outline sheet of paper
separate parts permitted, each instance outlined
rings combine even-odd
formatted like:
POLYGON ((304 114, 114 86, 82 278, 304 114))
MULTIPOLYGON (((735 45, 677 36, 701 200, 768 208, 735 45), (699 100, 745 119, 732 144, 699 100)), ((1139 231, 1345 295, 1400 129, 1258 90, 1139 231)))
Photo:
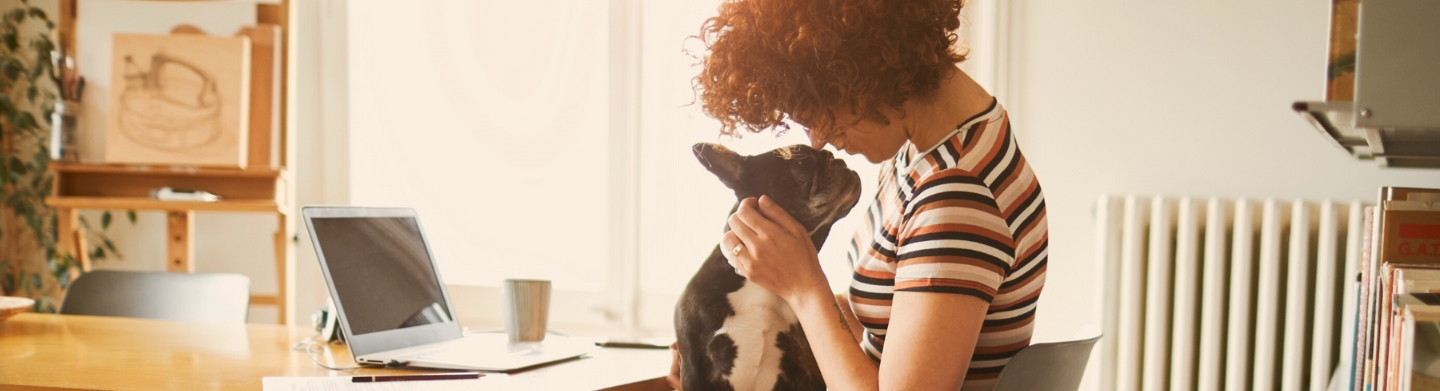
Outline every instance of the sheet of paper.
POLYGON ((401 391, 422 390, 427 391, 494 390, 513 389, 505 385, 510 384, 510 377, 503 374, 487 374, 480 379, 466 380, 445 380, 405 381, 370 383, 353 383, 350 377, 266 377, 262 379, 262 390, 267 391, 401 391))

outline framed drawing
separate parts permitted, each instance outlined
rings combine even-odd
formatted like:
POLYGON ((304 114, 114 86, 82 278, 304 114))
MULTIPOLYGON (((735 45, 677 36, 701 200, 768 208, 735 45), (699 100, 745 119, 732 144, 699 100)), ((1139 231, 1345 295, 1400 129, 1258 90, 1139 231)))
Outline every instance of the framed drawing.
POLYGON ((106 162, 114 164, 142 164, 246 168, 247 162, 251 46, 248 37, 218 37, 199 35, 168 35, 114 34, 111 80, 106 117, 106 162))

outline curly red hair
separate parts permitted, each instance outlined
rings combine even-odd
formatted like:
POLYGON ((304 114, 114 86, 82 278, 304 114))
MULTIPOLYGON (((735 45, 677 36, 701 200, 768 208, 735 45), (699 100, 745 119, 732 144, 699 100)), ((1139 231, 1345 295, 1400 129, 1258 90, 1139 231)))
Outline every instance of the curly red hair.
POLYGON ((704 23, 699 37, 710 52, 702 58, 703 68, 693 84, 705 112, 722 123, 721 134, 734 136, 740 128, 753 132, 769 129, 788 129, 787 119, 818 132, 833 128, 836 109, 856 113, 859 118, 888 123, 888 118, 880 111, 882 107, 898 109, 910 98, 934 92, 952 67, 966 58, 957 48, 962 0, 728 0, 719 6, 719 13, 704 23))

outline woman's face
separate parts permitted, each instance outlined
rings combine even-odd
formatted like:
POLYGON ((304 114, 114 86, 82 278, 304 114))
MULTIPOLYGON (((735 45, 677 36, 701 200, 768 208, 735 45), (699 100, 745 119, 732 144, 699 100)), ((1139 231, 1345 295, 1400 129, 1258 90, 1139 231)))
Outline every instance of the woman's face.
POLYGON ((899 121, 891 120, 888 125, 871 120, 856 120, 857 116, 836 112, 834 124, 835 128, 827 132, 812 132, 806 127, 806 134, 810 139, 812 148, 821 149, 827 144, 834 146, 838 150, 851 155, 864 155, 871 163, 879 163, 894 156, 908 139, 905 129, 899 121))

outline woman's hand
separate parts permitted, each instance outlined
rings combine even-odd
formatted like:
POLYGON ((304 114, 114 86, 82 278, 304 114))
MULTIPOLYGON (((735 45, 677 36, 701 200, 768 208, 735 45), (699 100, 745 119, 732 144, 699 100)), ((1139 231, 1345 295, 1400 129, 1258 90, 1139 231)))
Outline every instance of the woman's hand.
POLYGON ((681 379, 681 366, 682 360, 678 350, 678 341, 669 346, 673 356, 672 367, 669 374, 666 379, 670 387, 677 391, 683 391, 681 379))
POLYGON ((807 295, 820 294, 830 298, 829 286, 818 261, 817 252, 808 231, 777 204, 766 195, 758 199, 750 198, 742 200, 738 210, 729 219, 730 230, 722 238, 722 253, 739 274, 792 304, 807 295), (738 244, 740 250, 737 254, 734 250, 738 244))

